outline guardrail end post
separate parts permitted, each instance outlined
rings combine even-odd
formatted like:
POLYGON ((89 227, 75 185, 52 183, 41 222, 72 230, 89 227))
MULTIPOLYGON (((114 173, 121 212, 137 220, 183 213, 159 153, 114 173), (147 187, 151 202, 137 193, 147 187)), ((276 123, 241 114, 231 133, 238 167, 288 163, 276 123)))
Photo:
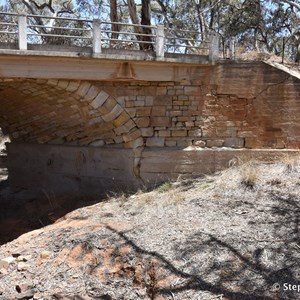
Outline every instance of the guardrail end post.
POLYGON ((163 58, 164 56, 164 46, 165 40, 164 27, 163 25, 159 25, 157 26, 156 41, 156 57, 159 58, 163 58))
POLYGON ((19 50, 27 50, 27 19, 26 15, 19 15, 18 18, 18 44, 19 50))
POLYGON ((212 64, 216 64, 214 63, 219 60, 219 35, 217 33, 213 32, 210 35, 209 55, 209 60, 212 64))
POLYGON ((98 54, 102 52, 101 43, 101 21, 97 19, 94 19, 92 25, 93 23, 93 52, 94 54, 98 54))

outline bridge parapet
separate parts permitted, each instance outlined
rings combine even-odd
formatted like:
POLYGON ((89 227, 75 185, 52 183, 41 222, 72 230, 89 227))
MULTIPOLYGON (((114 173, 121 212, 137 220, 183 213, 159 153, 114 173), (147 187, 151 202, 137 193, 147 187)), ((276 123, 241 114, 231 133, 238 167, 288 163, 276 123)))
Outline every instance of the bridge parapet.
POLYGON ((27 50, 36 49, 36 45, 51 45, 53 50, 56 51, 65 47, 76 47, 76 51, 88 51, 95 55, 98 55, 111 49, 126 50, 141 50, 153 54, 157 60, 162 59, 166 56, 174 54, 192 54, 200 56, 206 56, 208 62, 213 63, 219 58, 219 44, 218 35, 213 32, 209 41, 205 41, 201 40, 199 32, 166 28, 162 25, 154 26, 149 26, 116 22, 109 22, 99 20, 68 18, 39 15, 24 15, 0 12, 0 33, 5 39, 5 43, 0 43, 0 48, 9 49, 27 50), (40 19, 47 20, 41 25, 40 19), (118 31, 114 30, 118 27, 118 31))

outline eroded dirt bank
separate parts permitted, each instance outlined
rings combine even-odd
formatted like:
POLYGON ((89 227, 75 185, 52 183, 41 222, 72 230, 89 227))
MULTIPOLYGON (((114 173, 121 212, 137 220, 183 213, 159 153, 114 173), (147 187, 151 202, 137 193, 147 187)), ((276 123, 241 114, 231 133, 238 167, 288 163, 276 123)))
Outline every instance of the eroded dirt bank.
POLYGON ((0 299, 221 299, 299 299, 300 293, 292 288, 299 286, 300 258, 299 216, 300 210, 300 170, 297 159, 288 159, 273 165, 260 165, 253 162, 247 162, 240 166, 235 166, 216 175, 186 182, 166 184, 151 192, 125 196, 111 197, 104 201, 93 205, 80 208, 64 216, 51 225, 29 232, 0 247, 0 299))

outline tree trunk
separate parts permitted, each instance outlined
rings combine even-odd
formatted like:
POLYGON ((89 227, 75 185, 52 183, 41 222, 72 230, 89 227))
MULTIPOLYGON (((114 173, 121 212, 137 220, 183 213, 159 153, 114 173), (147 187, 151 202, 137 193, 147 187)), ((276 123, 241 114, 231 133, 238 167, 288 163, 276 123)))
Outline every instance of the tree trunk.
MULTIPOLYGON (((115 23, 118 22, 117 4, 117 0, 110 0, 110 18, 111 22, 115 23)), ((113 33, 111 34, 111 38, 114 39, 118 39, 118 36, 119 28, 118 24, 112 24, 112 28, 111 26, 113 33)), ((113 48, 117 43, 117 41, 110 41, 110 44, 113 48)))
MULTIPOLYGON (((141 22, 142 25, 150 26, 151 24, 151 13, 150 0, 142 0, 141 22)), ((143 26, 142 30, 143 34, 146 34, 146 36, 142 36, 142 40, 146 42, 152 42, 151 34, 152 33, 151 28, 144 28, 143 26)), ((153 45, 148 43, 142 43, 140 44, 141 50, 153 50, 153 45)))
MULTIPOLYGON (((142 25, 150 25, 151 20, 150 7, 150 0, 142 0, 142 22, 146 23, 142 25)), ((128 0, 128 4, 129 12, 132 23, 136 25, 140 25, 140 23, 136 8, 136 4, 135 4, 134 0, 128 0)), ((142 42, 151 39, 151 37, 150 37, 138 35, 136 37, 139 42, 139 46, 140 50, 146 50, 153 49, 153 45, 152 44, 144 43, 142 42)), ((134 29, 135 33, 140 34, 147 34, 151 33, 151 30, 147 28, 143 28, 139 26, 134 26, 134 29)))

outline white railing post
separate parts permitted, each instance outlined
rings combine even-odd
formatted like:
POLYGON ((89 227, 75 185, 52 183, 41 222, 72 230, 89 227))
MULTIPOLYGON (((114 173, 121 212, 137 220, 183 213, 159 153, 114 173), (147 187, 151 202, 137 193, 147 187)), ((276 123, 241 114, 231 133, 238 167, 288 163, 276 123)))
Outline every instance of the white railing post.
POLYGON ((229 46, 230 54, 230 59, 233 60, 235 59, 235 40, 236 39, 232 38, 230 40, 230 48, 229 46))
POLYGON ((219 56, 219 37, 217 33, 214 32, 210 34, 210 38, 209 53, 209 60, 213 65, 217 60, 218 62, 219 56))
POLYGON ((20 50, 27 50, 27 19, 26 15, 19 15, 18 18, 18 45, 20 50))
POLYGON ((156 57, 159 58, 163 58, 164 56, 164 42, 165 40, 164 27, 163 25, 159 25, 157 26, 156 41, 156 57))
POLYGON ((96 19, 94 20, 93 21, 93 53, 98 54, 102 52, 101 43, 101 21, 96 19))

